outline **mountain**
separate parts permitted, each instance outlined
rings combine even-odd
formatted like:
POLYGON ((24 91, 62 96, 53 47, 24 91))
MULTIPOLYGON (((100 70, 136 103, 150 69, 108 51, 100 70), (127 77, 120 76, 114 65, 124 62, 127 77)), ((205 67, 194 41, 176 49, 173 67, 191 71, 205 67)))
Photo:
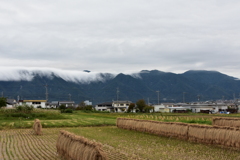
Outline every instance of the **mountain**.
POLYGON ((240 81, 235 78, 216 71, 191 71, 191 70, 181 74, 177 74, 168 72, 164 72, 156 70, 145 70, 134 74, 126 74, 94 73, 90 72, 78 73, 63 73, 51 71, 20 71, 8 74, 12 77, 7 77, 6 73, 3 79, 1 72, 0 75, 0 93, 8 97, 17 99, 18 95, 20 99, 45 99, 47 91, 49 101, 64 100, 73 100, 78 103, 85 100, 90 100, 95 104, 115 100, 129 100, 135 102, 140 99, 144 99, 148 102, 153 103, 157 103, 158 99, 158 93, 155 91, 159 91, 160 102, 179 102, 186 101, 184 102, 197 101, 199 97, 201 101, 221 99, 224 97, 226 99, 233 99, 234 93, 237 98, 240 91, 240 81), (16 77, 12 75, 16 73, 16 77))

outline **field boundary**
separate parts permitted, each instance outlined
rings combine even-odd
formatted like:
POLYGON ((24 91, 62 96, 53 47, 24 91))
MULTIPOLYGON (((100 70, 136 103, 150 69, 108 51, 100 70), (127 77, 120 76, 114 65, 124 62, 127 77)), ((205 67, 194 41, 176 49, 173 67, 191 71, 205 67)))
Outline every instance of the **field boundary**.
POLYGON ((240 128, 221 126, 200 125, 196 124, 190 124, 178 122, 165 122, 146 120, 135 119, 123 118, 117 118, 117 127, 119 128, 138 131, 143 132, 151 133, 152 134, 170 137, 175 137, 181 139, 182 139, 193 142, 220 145, 230 147, 237 149, 240 149, 240 128))
POLYGON ((212 125, 217 126, 223 126, 236 127, 240 128, 240 119, 238 118, 222 117, 213 117, 212 120, 212 125))

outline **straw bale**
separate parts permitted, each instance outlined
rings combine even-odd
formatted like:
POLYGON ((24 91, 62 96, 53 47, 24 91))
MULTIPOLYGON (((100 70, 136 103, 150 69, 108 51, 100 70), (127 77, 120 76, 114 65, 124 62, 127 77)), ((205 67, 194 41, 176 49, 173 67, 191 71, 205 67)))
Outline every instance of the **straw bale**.
POLYGON ((214 135, 215 131, 215 129, 211 126, 205 126, 206 128, 205 132, 205 136, 203 142, 209 144, 213 144, 213 141, 215 137, 215 133, 214 135))
MULTIPOLYGON (((170 137, 174 137, 200 143, 214 144, 227 146, 229 147, 240 148, 240 128, 237 128, 225 126, 218 126, 214 125, 214 126, 194 124, 189 124, 178 122, 164 122, 156 121, 142 120, 122 118, 118 118, 117 121, 118 127, 121 128, 139 131, 143 132, 147 132, 152 134, 170 137)), ((216 118, 215 120, 214 118, 215 124, 217 124, 224 125, 232 121, 225 122, 220 120, 218 123, 218 120, 223 118, 216 118)))
POLYGON ((202 125, 198 125, 194 124, 189 127, 189 131, 190 129, 191 130, 191 134, 190 131, 188 135, 190 140, 192 140, 192 138, 195 142, 208 143, 206 144, 220 143, 222 138, 222 137, 226 136, 224 135, 220 132, 214 128, 213 127, 213 126, 202 125), (194 138, 190 136, 192 136, 193 134, 194 138))
POLYGON ((57 152, 62 158, 72 160, 84 159, 85 160, 107 160, 107 156, 106 155, 102 149, 102 145, 99 143, 91 141, 83 137, 79 136, 77 136, 69 132, 65 131, 60 131, 60 133, 56 144, 57 152))
POLYGON ((38 135, 42 135, 42 127, 41 123, 39 119, 35 119, 34 122, 33 126, 34 134, 38 135))
POLYGON ((224 145, 228 143, 226 143, 227 135, 228 133, 229 135, 228 131, 229 133, 228 129, 229 131, 230 127, 214 126, 216 132, 215 133, 216 137, 215 138, 215 144, 224 145))
POLYGON ((165 136, 172 137, 177 137, 183 139, 187 139, 188 127, 188 125, 183 123, 175 122, 163 122, 147 120, 134 119, 122 118, 118 118, 117 121, 118 127, 120 128, 138 131, 143 132, 147 132, 152 134, 165 136))
POLYGON ((240 148, 240 129, 239 128, 235 128, 235 130, 233 132, 232 139, 232 143, 234 143, 235 148, 240 148))
POLYGON ((212 119, 213 125, 219 126, 223 126, 236 127, 240 127, 240 118, 223 117, 222 117, 215 117, 212 119))
POLYGON ((172 123, 171 126, 172 126, 172 130, 170 130, 174 133, 173 136, 180 139, 188 139, 188 131, 189 127, 188 124, 181 123, 179 122, 175 122, 177 123, 172 123))

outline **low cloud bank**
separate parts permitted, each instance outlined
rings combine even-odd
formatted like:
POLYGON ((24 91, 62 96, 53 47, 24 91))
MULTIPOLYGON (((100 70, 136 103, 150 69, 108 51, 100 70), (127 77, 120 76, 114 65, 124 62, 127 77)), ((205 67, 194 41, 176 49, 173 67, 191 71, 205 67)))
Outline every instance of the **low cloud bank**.
POLYGON ((43 77, 47 77, 51 79, 55 77, 53 76, 59 77, 67 81, 78 83, 89 83, 95 81, 101 81, 103 82, 110 79, 114 78, 117 74, 107 73, 86 72, 82 71, 66 70, 57 69, 49 68, 35 68, 17 67, 1 67, 0 70, 0 81, 19 81, 23 80, 26 81, 30 81, 37 75, 43 77))

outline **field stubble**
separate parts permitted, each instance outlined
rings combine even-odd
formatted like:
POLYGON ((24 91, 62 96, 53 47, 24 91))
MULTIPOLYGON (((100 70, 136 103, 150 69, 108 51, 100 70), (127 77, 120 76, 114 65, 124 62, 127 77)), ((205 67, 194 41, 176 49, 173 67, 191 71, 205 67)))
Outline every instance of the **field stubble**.
MULTIPOLYGON (((164 159, 171 160, 181 159, 188 160, 193 159, 197 160, 204 159, 213 160, 240 159, 240 155, 238 151, 230 150, 223 148, 201 144, 187 142, 185 141, 172 138, 161 137, 149 134, 139 132, 120 129, 114 126, 109 127, 88 127, 66 128, 63 129, 92 140, 102 143, 104 151, 106 152, 110 160, 124 160, 143 159, 154 160, 159 159, 166 160, 164 159)), ((56 144, 59 133, 63 128, 50 128, 46 129, 43 129, 43 135, 40 136, 34 135, 32 129, 22 129, 0 130, 0 160, 25 160, 29 159, 36 160, 55 160, 59 159, 59 158, 56 152, 56 144)))

